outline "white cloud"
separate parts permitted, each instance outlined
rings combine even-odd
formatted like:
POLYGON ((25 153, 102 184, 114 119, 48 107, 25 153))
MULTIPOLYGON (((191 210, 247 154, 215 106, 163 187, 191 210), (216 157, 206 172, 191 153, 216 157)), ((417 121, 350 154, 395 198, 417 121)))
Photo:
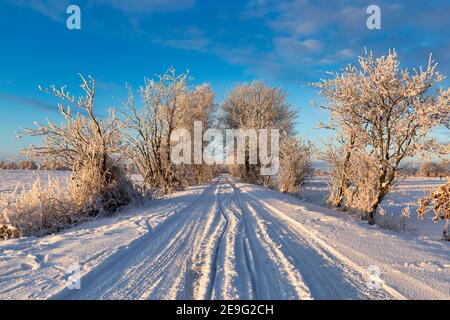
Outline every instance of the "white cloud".
POLYGON ((318 52, 322 50, 324 46, 320 41, 313 39, 307 39, 302 41, 294 38, 286 37, 276 37, 274 40, 274 44, 277 51, 286 53, 287 54, 302 54, 306 52, 310 53, 313 52, 318 52))
MULTIPOLYGON (((84 5, 91 7, 99 4, 106 5, 123 12, 127 14, 131 14, 135 15, 146 14, 154 12, 168 12, 182 10, 190 8, 195 5, 195 0, 114 0, 88 0, 83 3, 77 4, 83 9, 84 5)), ((68 0, 7 0, 9 4, 31 9, 56 21, 64 21, 66 18, 66 9, 72 2, 68 0)))
POLYGON ((95 3, 101 3, 109 5, 112 7, 128 13, 140 14, 141 13, 147 13, 159 11, 162 12, 183 10, 191 7, 195 4, 195 0, 125 0, 96 0, 95 3))
POLYGON ((183 30, 178 30, 174 34, 169 36, 164 39, 159 39, 155 40, 155 42, 163 45, 169 47, 187 50, 204 51, 206 52, 210 49, 212 42, 210 38, 206 35, 204 31, 196 27, 189 27, 183 30))
POLYGON ((28 8, 48 17, 53 20, 58 21, 64 21, 66 16, 66 9, 69 4, 69 0, 8 0, 8 3, 21 7, 28 8))

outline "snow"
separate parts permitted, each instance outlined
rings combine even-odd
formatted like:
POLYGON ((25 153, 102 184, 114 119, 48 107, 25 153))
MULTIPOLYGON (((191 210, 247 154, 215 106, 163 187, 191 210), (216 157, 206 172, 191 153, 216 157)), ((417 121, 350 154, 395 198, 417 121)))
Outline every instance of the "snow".
POLYGON ((69 177, 70 173, 66 171, 46 171, 24 170, 0 170, 0 193, 12 193, 17 190, 19 192, 24 189, 30 189, 35 181, 39 178, 44 186, 47 182, 49 177, 53 179, 59 179, 61 183, 65 183, 69 177))
MULTIPOLYGON (((326 185, 326 178, 318 178, 308 185, 302 194, 308 201, 301 200, 263 187, 243 183, 226 176, 220 176, 213 183, 194 187, 159 200, 150 201, 141 207, 128 210, 116 216, 85 224, 58 234, 39 238, 25 238, 0 242, 0 298, 5 299, 405 299, 450 299, 450 262, 449 243, 439 240, 439 232, 408 222, 412 230, 401 232, 368 225, 341 212, 328 209, 321 203, 325 194, 320 192, 326 185), (79 266, 81 271, 81 290, 69 290, 68 284, 73 266, 79 266), (380 271, 375 288, 371 284, 374 269, 380 271)), ((436 187, 440 182, 432 179, 414 179, 404 182, 385 205, 386 212, 396 212, 401 203, 414 202, 424 189, 436 187)), ((0 180, 0 190, 10 190, 15 176, 24 181, 32 178, 0 172, 4 179, 0 180)))
MULTIPOLYGON (((439 178, 411 177, 402 182, 391 191, 381 205, 385 212, 384 216, 377 214, 376 218, 379 225, 386 229, 390 229, 399 233, 406 233, 412 236, 424 237, 439 240, 441 237, 444 224, 443 221, 436 223, 432 220, 434 214, 430 212, 424 220, 420 220, 417 215, 418 199, 425 197, 442 185, 447 181, 439 178), (410 207, 410 218, 406 220, 405 230, 403 230, 403 225, 401 217, 402 208, 410 207)), ((329 177, 313 177, 310 181, 303 189, 298 196, 310 202, 322 206, 326 206, 326 200, 329 180, 329 177)))

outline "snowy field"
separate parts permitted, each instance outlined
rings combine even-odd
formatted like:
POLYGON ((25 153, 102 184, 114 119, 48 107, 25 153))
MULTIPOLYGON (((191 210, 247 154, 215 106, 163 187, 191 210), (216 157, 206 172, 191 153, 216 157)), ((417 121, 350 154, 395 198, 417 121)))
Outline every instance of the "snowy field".
MULTIPOLYGON (((427 237, 434 240, 439 240, 442 234, 444 224, 443 220, 436 224, 432 219, 434 214, 430 213, 424 220, 419 220, 417 215, 418 201, 419 199, 427 196, 441 185, 445 184, 446 180, 438 178, 429 178, 411 177, 404 181, 394 188, 381 205, 385 212, 384 216, 377 215, 376 217, 378 224, 385 228, 412 236, 427 237), (410 207, 410 218, 405 220, 405 227, 404 229, 403 221, 400 217, 403 208, 410 207)), ((300 197, 304 198, 309 202, 326 207, 329 177, 315 177, 306 185, 300 193, 300 197)))
POLYGON ((31 188, 34 182, 38 179, 40 179, 42 184, 45 185, 47 184, 49 177, 53 179, 59 179, 62 184, 65 184, 69 177, 70 173, 66 171, 49 171, 7 170, 0 170, 0 194, 5 194, 22 191, 22 190, 31 188))
MULTIPOLYGON (((440 228, 431 225, 423 228, 414 219, 413 207, 408 232, 402 232, 370 226, 343 213, 327 209, 320 205, 326 194, 326 178, 315 178, 302 194, 309 201, 304 201, 258 186, 243 183, 222 175, 211 184, 194 187, 160 200, 151 201, 139 208, 126 211, 116 216, 85 224, 58 234, 39 238, 24 238, 0 243, 0 299, 273 299, 450 299, 450 243, 439 240, 440 228), (68 288, 73 270, 79 269, 81 273, 81 290, 68 288)), ((388 215, 396 215, 401 204, 414 204, 421 195, 441 183, 433 179, 410 179, 400 186, 383 205, 388 215)), ((17 183, 14 176, 29 185, 35 172, 0 172, 0 191, 9 192, 17 183)))

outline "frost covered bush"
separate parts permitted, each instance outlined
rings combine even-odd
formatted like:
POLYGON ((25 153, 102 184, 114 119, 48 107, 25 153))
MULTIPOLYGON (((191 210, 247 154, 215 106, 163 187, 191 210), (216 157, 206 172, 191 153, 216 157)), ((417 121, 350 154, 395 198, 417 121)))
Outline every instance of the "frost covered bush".
POLYGON ((95 167, 87 165, 72 173, 64 188, 59 180, 49 178, 47 183, 43 184, 40 179, 35 182, 30 190, 17 191, 9 195, 3 195, 0 199, 0 234, 2 231, 2 227, 11 232, 4 232, 0 235, 0 239, 27 236, 40 236, 57 232, 65 228, 84 222, 102 215, 110 215, 122 207, 127 205, 132 201, 137 201, 141 198, 138 192, 121 167, 111 164, 108 173, 102 176, 95 167))
POLYGON ((328 145, 328 150, 324 153, 323 158, 329 163, 330 169, 330 179, 328 201, 330 204, 336 207, 341 207, 344 199, 344 194, 350 185, 349 170, 350 172, 350 158, 352 154, 352 145, 348 146, 342 142, 341 145, 336 146, 332 145, 328 145))
MULTIPOLYGON (((196 133, 194 129, 194 125, 201 123, 201 134, 203 135, 207 129, 213 127, 213 116, 217 107, 214 102, 215 94, 209 84, 204 84, 195 88, 191 88, 185 93, 180 96, 178 112, 180 115, 180 120, 177 127, 184 130, 189 133, 190 137, 194 138, 196 133)), ((205 148, 209 142, 205 141, 201 144, 196 144, 192 138, 191 145, 191 156, 192 164, 187 164, 177 165, 177 168, 185 178, 185 184, 192 185, 209 182, 217 173, 217 169, 215 165, 209 165, 203 162, 207 159, 203 159, 202 163, 195 163, 195 150, 202 152, 201 148, 205 148)))
POLYGON ((17 163, 12 161, 8 162, 0 161, 0 169, 7 170, 36 170, 39 168, 37 164, 33 161, 29 160, 22 160, 17 163))
MULTIPOLYGON (((10 239, 19 238, 20 236, 19 232, 13 227, 9 225, 4 224, 0 224, 0 240, 5 240, 10 239)), ((1 203, 1 199, 0 201, 1 203)))
POLYGON ((348 170, 349 181, 344 190, 344 207, 346 210, 363 213, 368 212, 372 209, 371 207, 373 203, 377 201, 379 196, 379 189, 378 187, 380 171, 377 160, 374 156, 368 155, 364 152, 354 151, 350 158, 351 165, 350 163, 348 170))
POLYGON ((5 170, 16 170, 17 168, 17 164, 13 162, 5 162, 1 161, 0 164, 0 169, 5 170))
POLYGON ((65 86, 58 90, 55 86, 42 90, 63 100, 68 105, 58 104, 58 110, 66 121, 58 126, 49 120, 46 125, 36 123, 36 128, 25 130, 22 135, 43 137, 43 146, 31 146, 23 152, 31 158, 38 158, 46 166, 71 168, 72 172, 66 191, 62 189, 58 181, 51 181, 44 187, 38 179, 31 190, 22 192, 14 197, 3 198, 0 208, 0 223, 13 227, 23 236, 40 235, 55 232, 67 226, 96 216, 110 214, 138 199, 140 195, 126 174, 124 162, 119 156, 122 144, 122 138, 119 126, 113 112, 108 119, 99 120, 94 111, 95 82, 92 78, 86 79, 81 76, 82 82, 81 88, 85 95, 77 99, 66 91, 65 86))
POLYGON ((406 231, 407 223, 407 221, 410 217, 410 208, 409 206, 402 208, 401 217, 401 226, 403 231, 406 231))
POLYGON ((442 186, 432 193, 427 197, 419 200, 419 207, 418 212, 419 218, 424 219, 428 210, 431 209, 436 215, 432 218, 436 223, 440 220, 445 220, 445 224, 443 234, 444 238, 450 240, 449 228, 450 220, 450 180, 448 183, 442 186))
POLYGON ((39 179, 33 184, 32 188, 12 195, 3 195, 0 201, 0 225, 6 226, 11 230, 16 230, 15 237, 30 236, 39 236, 57 231, 72 224, 80 219, 80 215, 76 213, 75 207, 69 200, 70 197, 62 187, 59 181, 49 179, 48 183, 45 187, 39 179))
POLYGON ((68 191, 70 195, 70 200, 79 211, 83 212, 84 215, 93 217, 101 215, 107 215, 113 213, 134 201, 140 200, 140 194, 126 172, 122 164, 114 159, 107 159, 107 171, 103 173, 97 167, 98 164, 87 163, 76 170, 72 174, 68 186, 68 191))
POLYGON ((28 160, 23 160, 19 162, 17 166, 19 170, 37 170, 38 168, 37 164, 35 162, 28 160))
POLYGON ((226 166, 227 168, 228 173, 233 177, 238 178, 242 178, 242 169, 240 165, 235 164, 231 164, 226 166))
POLYGON ((278 181, 279 181, 279 191, 287 193, 296 193, 303 184, 312 176, 313 172, 311 165, 312 165, 312 159, 313 147, 310 143, 294 137, 287 137, 281 142, 280 153, 280 169, 278 181))

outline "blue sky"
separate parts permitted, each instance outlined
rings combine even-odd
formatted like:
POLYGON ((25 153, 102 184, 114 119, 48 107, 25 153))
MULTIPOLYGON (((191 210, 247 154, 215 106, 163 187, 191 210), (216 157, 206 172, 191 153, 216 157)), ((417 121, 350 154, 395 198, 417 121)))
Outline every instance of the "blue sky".
MULTIPOLYGON (((327 132, 315 129, 317 122, 325 119, 327 115, 311 106, 310 101, 318 99, 316 92, 304 85, 326 76, 326 70, 336 70, 348 63, 354 63, 366 46, 379 55, 394 47, 399 53, 403 66, 420 66, 425 64, 431 51, 444 74, 450 75, 450 1, 410 1, 278 0, 222 1, 202 0, 91 0, 71 2, 64 0, 0 0, 0 158, 13 158, 21 147, 33 141, 29 139, 15 140, 16 129, 32 125, 34 121, 58 120, 54 100, 38 91, 38 85, 67 84, 72 92, 77 92, 78 73, 91 74, 97 81, 97 109, 104 112, 126 96, 125 82, 137 88, 145 78, 164 72, 170 65, 181 71, 189 69, 196 84, 209 82, 216 92, 218 104, 235 83, 261 79, 269 84, 281 87, 288 93, 290 103, 299 110, 298 132, 315 142, 327 138, 327 132), (382 12, 382 30, 370 30, 366 28, 366 8, 372 4, 380 5, 382 12), (66 27, 66 9, 72 3, 81 7, 82 29, 70 31, 66 27)), ((448 139, 444 131, 436 131, 439 138, 448 139)))

